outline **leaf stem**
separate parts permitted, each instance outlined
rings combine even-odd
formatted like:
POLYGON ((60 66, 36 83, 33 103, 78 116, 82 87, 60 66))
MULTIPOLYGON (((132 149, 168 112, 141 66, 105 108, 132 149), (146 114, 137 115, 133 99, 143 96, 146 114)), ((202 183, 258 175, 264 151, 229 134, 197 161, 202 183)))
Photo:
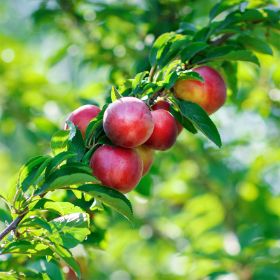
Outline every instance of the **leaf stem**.
POLYGON ((149 73, 149 80, 151 83, 156 72, 157 66, 158 65, 154 65, 154 67, 153 65, 149 73))

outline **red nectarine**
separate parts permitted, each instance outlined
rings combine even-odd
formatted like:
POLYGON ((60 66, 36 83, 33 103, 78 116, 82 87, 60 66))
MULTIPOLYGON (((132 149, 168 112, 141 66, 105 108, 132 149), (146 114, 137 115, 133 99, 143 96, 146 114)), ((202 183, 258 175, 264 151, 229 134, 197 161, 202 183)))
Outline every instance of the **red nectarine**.
POLYGON ((115 144, 122 147, 131 148, 136 147, 143 144, 151 136, 154 126, 154 125, 151 113, 147 105, 142 101, 134 97, 124 97, 110 104, 106 110, 104 115, 103 124, 104 130, 109 139, 115 144))
MULTIPOLYGON (((90 121, 96 117, 101 110, 96 106, 94 105, 84 105, 80 107, 72 112, 69 116, 67 120, 71 121, 74 125, 78 127, 78 128, 81 132, 84 138, 85 136, 87 127, 90 121)), ((68 127, 66 123, 65 125, 65 129, 69 128, 68 127)))
POLYGON ((160 110, 152 111, 152 115, 154 123, 155 124, 153 132, 151 136, 145 144, 146 145, 156 150, 166 150, 168 149, 175 143, 177 135, 177 128, 175 118, 167 111, 163 109, 158 109, 160 110))
POLYGON ((150 169, 154 159, 154 151, 150 148, 143 145, 136 148, 136 150, 140 156, 143 162, 143 171, 142 176, 143 176, 148 173, 150 169))
MULTIPOLYGON (((170 103, 168 101, 164 100, 158 100, 151 108, 154 110, 163 109, 169 111, 170 109, 170 103)), ((178 134, 177 132, 178 136, 181 132, 183 128, 183 127, 175 118, 178 134)))
POLYGON ((175 96, 179 98, 184 100, 189 101, 196 103, 202 107, 208 114, 211 114, 218 110, 224 103, 226 99, 226 86, 224 80, 218 72, 212 68, 207 66, 202 66, 192 70, 198 73, 204 78, 204 82, 199 81, 190 79, 188 80, 181 80, 177 81, 174 87, 175 96))
POLYGON ((121 192, 125 193, 130 191, 137 185, 140 180, 142 176, 143 168, 143 163, 140 157, 137 152, 133 149, 129 149, 115 146, 103 145, 96 150, 93 155, 90 161, 90 165, 93 171, 93 175, 98 179, 106 186, 113 188, 121 192))

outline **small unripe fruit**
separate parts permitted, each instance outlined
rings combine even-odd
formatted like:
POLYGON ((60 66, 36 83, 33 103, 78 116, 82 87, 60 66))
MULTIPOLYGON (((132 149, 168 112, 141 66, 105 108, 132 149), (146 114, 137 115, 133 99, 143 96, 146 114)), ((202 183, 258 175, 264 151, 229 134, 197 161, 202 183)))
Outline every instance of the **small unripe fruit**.
MULTIPOLYGON (((168 101, 164 100, 160 100, 156 102, 151 108, 154 110, 163 109, 169 111, 170 109, 170 103, 168 101)), ((176 134, 178 135, 180 134, 183 128, 183 127, 175 118, 178 133, 176 134)))
MULTIPOLYGON (((85 136, 87 127, 90 121, 96 117, 99 113, 101 111, 97 106, 93 105, 84 105, 73 111, 69 116, 67 120, 71 121, 75 126, 77 126, 83 136, 84 138, 85 136)), ((66 123, 65 125, 65 129, 69 128, 68 127, 66 123)))
POLYGON ((155 124, 153 132, 151 136, 145 144, 146 145, 151 148, 157 150, 166 150, 168 149, 175 143, 177 135, 177 128, 175 118, 167 111, 162 109, 158 109, 160 110, 152 111, 152 115, 154 123, 155 124))
POLYGON ((150 148, 143 145, 136 148, 136 150, 143 162, 143 169, 142 176, 146 175, 149 171, 153 162, 154 158, 154 151, 150 148))
POLYGON ((147 105, 142 101, 134 97, 123 97, 109 105, 104 114, 103 124, 104 130, 109 139, 115 144, 122 147, 131 148, 139 146, 146 142, 152 133, 154 125, 151 113, 147 105))
POLYGON ((212 68, 207 66, 202 66, 194 69, 193 71, 198 73, 204 78, 204 82, 199 81, 195 80, 181 80, 177 81, 174 87, 175 95, 178 98, 196 103, 202 107, 208 114, 211 114, 218 110, 224 103, 226 99, 226 86, 224 80, 218 72, 212 68))
POLYGON ((93 171, 93 175, 100 180, 103 185, 113 188, 121 192, 126 193, 130 191, 137 185, 140 180, 142 176, 143 168, 143 164, 142 160, 138 154, 134 149, 129 149, 115 146, 103 145, 96 150, 93 155, 90 161, 90 165, 93 171))

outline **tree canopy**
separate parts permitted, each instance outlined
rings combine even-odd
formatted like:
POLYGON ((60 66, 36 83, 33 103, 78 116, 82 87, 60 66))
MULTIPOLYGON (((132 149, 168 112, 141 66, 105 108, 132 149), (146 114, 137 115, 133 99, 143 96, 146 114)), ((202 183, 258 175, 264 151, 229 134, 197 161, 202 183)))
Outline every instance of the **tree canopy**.
POLYGON ((1 181, 0 196, 0 230, 5 230, 10 223, 11 231, 0 243, 0 279, 118 279, 279 279, 280 271, 279 223, 280 139, 280 42, 280 11, 278 1, 243 1, 237 0, 211 1, 157 0, 129 1, 121 0, 95 1, 91 0, 13 1, 3 0, 0 7, 0 167, 1 181), (175 146, 169 151, 157 154, 151 170, 140 182, 136 190, 126 196, 113 190, 108 190, 94 181, 87 165, 92 131, 98 130, 103 120, 97 119, 91 123, 85 143, 74 126, 68 131, 62 130, 68 113, 84 104, 97 104, 101 107, 122 96, 133 94, 140 98, 153 95, 164 90, 171 92, 175 82, 180 79, 202 79, 190 69, 198 65, 210 65, 220 72, 226 81, 228 98, 224 107, 210 117, 199 107, 187 102, 175 103, 172 113, 186 129, 181 133, 175 146))

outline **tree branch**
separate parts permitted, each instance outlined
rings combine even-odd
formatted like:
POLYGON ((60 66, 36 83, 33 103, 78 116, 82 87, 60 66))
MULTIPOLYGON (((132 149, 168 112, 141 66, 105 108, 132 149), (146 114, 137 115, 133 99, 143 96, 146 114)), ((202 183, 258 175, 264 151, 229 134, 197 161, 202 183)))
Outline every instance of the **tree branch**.
POLYGON ((233 33, 225 33, 225 34, 221 36, 214 40, 210 41, 210 44, 214 45, 218 46, 216 45, 220 45, 222 44, 226 41, 235 34, 233 33))
POLYGON ((7 226, 0 234, 0 241, 7 235, 12 231, 16 229, 18 225, 24 217, 25 216, 27 212, 25 212, 20 215, 7 226))

